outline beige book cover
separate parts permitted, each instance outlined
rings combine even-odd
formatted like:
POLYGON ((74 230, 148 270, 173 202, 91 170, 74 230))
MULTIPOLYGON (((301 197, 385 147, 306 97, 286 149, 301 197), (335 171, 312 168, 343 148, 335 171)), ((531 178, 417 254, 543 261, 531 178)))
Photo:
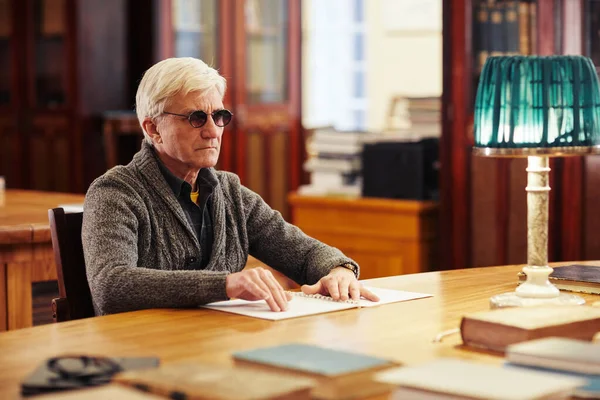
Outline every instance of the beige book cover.
POLYGON ((573 393, 577 387, 586 383, 585 379, 559 376, 555 374, 486 364, 450 358, 445 358, 423 364, 384 371, 376 375, 375 380, 399 386, 393 394, 393 399, 477 399, 500 400, 534 400, 550 399, 555 400, 568 398, 573 393))
POLYGON ((150 370, 126 372, 115 377, 114 381, 121 384, 128 385, 155 394, 172 398, 184 398, 188 400, 202 400, 206 399, 217 400, 252 400, 273 399, 282 400, 309 399, 311 390, 316 384, 313 379, 301 377, 291 377, 280 373, 255 370, 238 366, 226 366, 196 363, 190 364, 173 364, 150 370))

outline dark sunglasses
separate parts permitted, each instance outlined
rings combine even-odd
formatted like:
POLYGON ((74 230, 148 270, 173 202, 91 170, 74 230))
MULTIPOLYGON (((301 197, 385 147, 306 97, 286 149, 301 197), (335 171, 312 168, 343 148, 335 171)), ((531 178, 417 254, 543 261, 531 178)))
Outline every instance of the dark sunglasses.
POLYGON ((98 384, 108 383, 113 375, 123 370, 118 364, 109 358, 101 357, 75 356, 54 357, 48 360, 47 369, 55 374, 52 380, 66 382, 78 382, 90 386, 94 386, 98 384))
MULTIPOLYGON (((197 110, 192 112, 188 115, 168 112, 162 112, 165 114, 177 116, 187 118, 191 126, 195 128, 199 128, 205 125, 208 119, 208 114, 201 110, 197 110)), ((220 127, 224 127, 230 123, 233 115, 230 111, 226 109, 218 110, 210 114, 216 126, 220 127)))

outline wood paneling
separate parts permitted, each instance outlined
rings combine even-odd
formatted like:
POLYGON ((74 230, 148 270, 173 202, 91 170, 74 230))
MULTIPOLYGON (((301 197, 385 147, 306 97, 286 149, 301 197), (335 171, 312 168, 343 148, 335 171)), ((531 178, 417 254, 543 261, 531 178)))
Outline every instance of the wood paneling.
POLYGON ((61 194, 45 192, 14 190, 7 190, 4 196, 4 201, 0 208, 0 330, 24 328, 32 325, 32 283, 37 282, 56 280, 56 273, 48 220, 48 210, 61 204, 80 203, 85 198, 81 195, 61 194))
MULTIPOLYGON (((506 210, 509 214, 509 223, 507 235, 508 237, 506 250, 507 254, 507 263, 514 264, 527 263, 527 195, 526 191, 527 181, 527 174, 526 170, 527 164, 527 159, 510 159, 510 200, 506 210)), ((498 263, 492 262, 486 265, 494 265, 498 263)))
MULTIPOLYGON (((584 229, 584 193, 585 187, 584 180, 585 166, 583 157, 570 157, 562 160, 561 178, 561 192, 555 195, 560 198, 561 211, 560 224, 560 234, 561 240, 559 252, 560 259, 567 260, 582 259, 584 254, 584 245, 583 241, 584 229)), ((582 37, 583 32, 582 25, 583 20, 581 0, 563 0, 562 19, 562 53, 567 54, 582 54, 583 50, 582 37)))
POLYGON ((594 155, 585 157, 585 170, 584 181, 585 191, 581 205, 584 210, 585 216, 583 223, 583 228, 584 236, 582 241, 583 245, 583 258, 588 260, 595 259, 600 259, 600 214, 599 210, 600 206, 600 155, 594 155))
POLYGON ((470 246, 472 266, 485 266, 494 264, 498 252, 497 247, 498 243, 497 236, 499 234, 497 226, 497 219, 495 214, 497 209, 496 205, 497 177, 496 160, 484 157, 472 156, 472 164, 471 177, 472 183, 471 188, 472 206, 470 218, 472 237, 472 246, 470 246))
POLYGON ((7 296, 7 284, 6 267, 4 263, 0 261, 0 332, 6 331, 8 327, 8 317, 7 296))
POLYGON ((31 290, 32 262, 27 263, 14 263, 7 264, 7 301, 8 329, 15 329, 32 326, 32 294, 31 290))
POLYGON ((245 151, 247 152, 247 159, 246 170, 247 180, 246 185, 265 199, 268 197, 267 188, 265 177, 266 160, 264 140, 265 141, 264 136, 258 132, 247 133, 247 147, 245 151))
POLYGON ((290 169, 281 166, 288 166, 288 162, 292 162, 287 156, 289 153, 288 140, 288 136, 287 132, 278 131, 270 136, 269 156, 271 168, 269 171, 269 181, 271 197, 271 206, 285 215, 287 215, 287 203, 286 198, 290 187, 289 182, 289 176, 288 172, 290 169))
POLYGON ((13 116, 0 114, 0 175, 5 176, 6 187, 19 187, 22 183, 22 169, 18 167, 21 161, 22 145, 22 139, 18 127, 18 118, 13 116))
POLYGON ((472 7, 471 0, 443 0, 443 61, 444 67, 443 71, 442 118, 442 133, 440 153, 441 168, 440 173, 440 188, 441 224, 440 228, 442 255, 440 260, 442 269, 470 266, 471 235, 470 220, 471 205, 470 188, 470 150, 471 144, 468 139, 468 134, 472 121, 472 56, 471 34, 472 20, 472 7))

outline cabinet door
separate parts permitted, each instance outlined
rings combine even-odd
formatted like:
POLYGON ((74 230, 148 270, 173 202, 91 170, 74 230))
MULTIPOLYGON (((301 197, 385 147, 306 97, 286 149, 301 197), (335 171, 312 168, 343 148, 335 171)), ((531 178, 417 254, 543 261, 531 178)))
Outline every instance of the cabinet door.
POLYGON ((217 4, 216 0, 172 0, 172 29, 174 53, 174 57, 191 57, 198 58, 215 67, 218 67, 217 38, 218 21, 217 14, 217 4))
POLYGON ((29 53, 27 63, 31 75, 28 80, 29 92, 29 105, 31 109, 65 109, 74 100, 70 98, 69 79, 74 76, 74 71, 70 69, 69 60, 73 58, 72 50, 74 34, 68 35, 70 14, 73 10, 74 2, 69 0, 34 0, 29 3, 29 19, 32 23, 28 33, 31 44, 27 46, 29 53))
POLYGON ((74 85, 75 75, 75 45, 74 0, 32 0, 27 3, 27 31, 25 35, 27 46, 26 60, 28 97, 21 126, 25 133, 26 142, 25 165, 28 187, 32 189, 54 191, 69 191, 74 189, 77 183, 73 177, 80 175, 73 161, 79 156, 79 139, 76 134, 74 85))
POLYGON ((158 24, 158 32, 156 58, 156 62, 166 58, 175 57, 191 57, 198 58, 217 69, 220 64, 219 38, 218 37, 220 24, 219 15, 220 2, 216 0, 162 0, 157 3, 156 12, 156 17, 158 24))
POLYGON ((235 65, 239 66, 235 71, 236 153, 236 170, 245 185, 259 194, 274 208, 287 215, 286 198, 288 191, 297 187, 299 180, 300 151, 299 144, 300 123, 299 104, 300 2, 292 0, 246 0, 236 3, 235 65))
POLYGON ((18 188, 22 186, 24 170, 20 167, 22 158, 22 133, 19 128, 23 116, 21 106, 23 102, 24 83, 22 70, 24 51, 20 37, 23 31, 21 25, 13 22, 18 20, 17 16, 22 15, 24 8, 23 3, 16 0, 0 0, 0 176, 5 176, 7 188, 18 188))
POLYGON ((37 190, 69 192, 72 186, 71 178, 72 156, 70 147, 69 132, 72 127, 66 115, 41 115, 33 120, 33 124, 30 128, 28 148, 31 159, 30 166, 30 186, 37 190))
POLYGON ((0 0, 0 109, 7 109, 14 101, 18 91, 14 85, 17 81, 16 70, 16 61, 17 55, 16 36, 14 30, 15 28, 12 23, 15 10, 15 6, 11 0, 0 0))
MULTIPOLYGON (((222 65, 223 54, 230 48, 223 38, 223 31, 227 35, 231 29, 228 25, 222 23, 226 18, 232 21, 233 17, 230 13, 231 5, 230 0, 159 0, 155 11, 158 24, 158 36, 155 62, 172 57, 192 57, 200 59, 215 68, 228 78, 228 84, 232 85, 227 74, 223 74, 222 65)), ((231 153, 232 146, 231 142, 225 142, 222 148, 217 169, 232 170, 231 153)), ((232 110, 232 106, 225 103, 226 108, 232 110)), ((226 129, 227 133, 231 126, 226 129)))

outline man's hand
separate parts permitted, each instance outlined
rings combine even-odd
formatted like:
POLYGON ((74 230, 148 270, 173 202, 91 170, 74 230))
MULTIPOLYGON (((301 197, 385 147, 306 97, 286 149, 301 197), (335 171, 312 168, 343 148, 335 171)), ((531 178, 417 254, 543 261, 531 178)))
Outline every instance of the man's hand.
POLYGON ((226 292, 228 297, 242 299, 251 301, 260 300, 265 300, 272 311, 283 311, 287 310, 287 303, 292 297, 290 293, 286 293, 270 271, 259 267, 227 275, 226 280, 226 292))
POLYGON ((352 271, 343 267, 337 267, 331 270, 329 274, 322 278, 315 285, 303 285, 301 289, 306 294, 315 294, 328 295, 335 300, 340 300, 344 301, 350 298, 353 300, 360 300, 361 296, 370 301, 379 301, 379 297, 361 286, 352 271))

